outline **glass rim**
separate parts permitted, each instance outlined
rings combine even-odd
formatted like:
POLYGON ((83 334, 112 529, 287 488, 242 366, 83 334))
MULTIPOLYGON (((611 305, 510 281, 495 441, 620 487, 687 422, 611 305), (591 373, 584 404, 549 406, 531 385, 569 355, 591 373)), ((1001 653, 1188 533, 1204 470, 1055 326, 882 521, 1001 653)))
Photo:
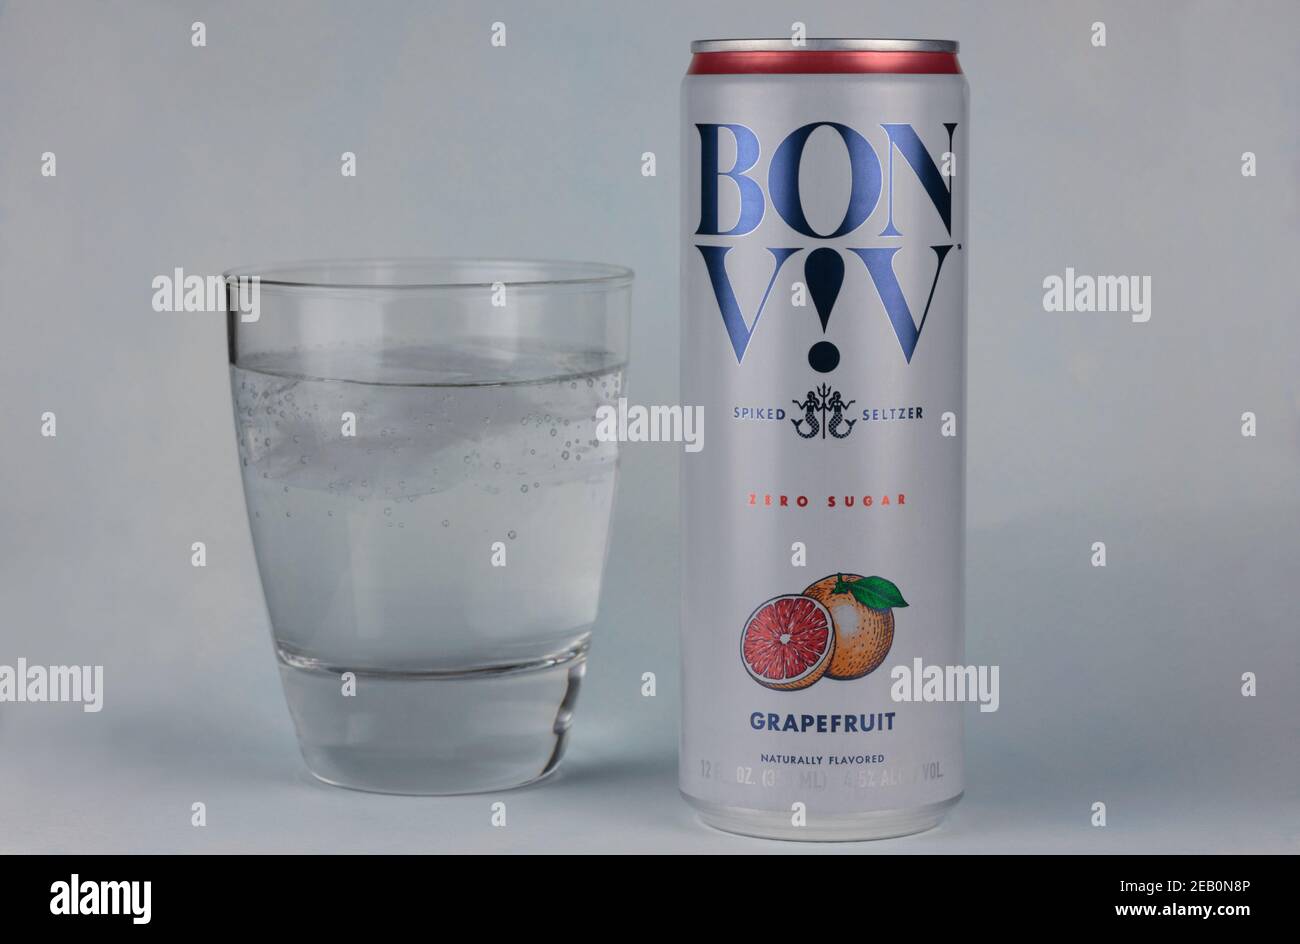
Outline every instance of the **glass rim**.
POLYGON ((499 284, 512 288, 590 288, 598 290, 611 290, 631 285, 636 273, 629 267, 600 262, 512 257, 346 257, 309 259, 235 266, 222 272, 223 279, 257 278, 260 287, 291 291, 432 292, 450 292, 469 289, 485 290, 499 284), (325 272, 348 268, 432 273, 442 271, 444 276, 431 278, 386 279, 374 277, 353 281, 326 277, 325 272), (501 278, 455 277, 452 273, 458 268, 466 271, 500 269, 501 278))

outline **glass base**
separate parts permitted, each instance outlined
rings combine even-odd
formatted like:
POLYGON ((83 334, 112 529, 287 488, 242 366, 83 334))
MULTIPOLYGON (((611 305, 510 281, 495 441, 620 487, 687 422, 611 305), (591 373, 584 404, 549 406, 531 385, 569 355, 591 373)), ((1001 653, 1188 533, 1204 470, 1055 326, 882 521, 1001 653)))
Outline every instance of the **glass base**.
POLYGON ((578 691, 586 669, 586 643, 538 663, 459 673, 414 674, 327 667, 279 653, 282 682, 305 762, 315 777, 333 785, 374 792, 415 795, 441 795, 495 791, 521 786, 544 777, 556 769, 565 749, 578 691), (355 673, 355 695, 344 695, 343 672, 355 673))
POLYGON ((702 822, 723 831, 761 838, 802 841, 853 841, 892 838, 921 832, 937 825, 961 798, 961 794, 946 800, 924 806, 901 810, 875 811, 847 814, 810 816, 807 825, 800 827, 792 826, 790 812, 756 810, 721 806, 703 801, 683 793, 684 798, 695 808, 702 822))

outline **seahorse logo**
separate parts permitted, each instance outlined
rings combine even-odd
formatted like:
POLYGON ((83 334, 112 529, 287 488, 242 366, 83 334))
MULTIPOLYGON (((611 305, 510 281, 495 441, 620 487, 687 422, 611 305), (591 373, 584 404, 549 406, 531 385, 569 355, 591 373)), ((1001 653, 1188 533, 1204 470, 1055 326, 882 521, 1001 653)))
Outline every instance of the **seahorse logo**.
POLYGON ((791 421, 798 436, 804 439, 824 438, 828 435, 836 439, 847 439, 858 420, 845 418, 845 414, 857 400, 845 401, 839 390, 832 390, 828 384, 823 384, 808 392, 803 400, 791 400, 802 413, 800 417, 792 417, 791 421))

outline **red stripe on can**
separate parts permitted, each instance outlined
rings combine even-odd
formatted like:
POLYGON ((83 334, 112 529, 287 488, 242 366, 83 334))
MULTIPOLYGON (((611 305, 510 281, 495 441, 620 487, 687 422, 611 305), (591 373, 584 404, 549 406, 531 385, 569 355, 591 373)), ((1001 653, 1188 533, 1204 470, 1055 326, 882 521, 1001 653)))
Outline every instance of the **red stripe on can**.
POLYGON ((956 54, 945 52, 837 50, 792 50, 775 51, 728 51, 695 53, 688 71, 690 75, 739 74, 961 74, 956 54))

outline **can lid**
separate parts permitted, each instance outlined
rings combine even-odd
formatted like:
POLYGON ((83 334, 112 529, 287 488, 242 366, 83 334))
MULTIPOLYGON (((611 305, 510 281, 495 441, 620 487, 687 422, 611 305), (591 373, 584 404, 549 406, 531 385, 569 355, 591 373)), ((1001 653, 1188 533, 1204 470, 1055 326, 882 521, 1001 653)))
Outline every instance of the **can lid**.
POLYGON ((884 52, 925 52, 958 53, 960 43, 949 40, 865 38, 808 38, 798 46, 789 38, 775 39, 719 39, 699 40, 691 43, 691 53, 730 52, 786 52, 853 51, 884 52))

